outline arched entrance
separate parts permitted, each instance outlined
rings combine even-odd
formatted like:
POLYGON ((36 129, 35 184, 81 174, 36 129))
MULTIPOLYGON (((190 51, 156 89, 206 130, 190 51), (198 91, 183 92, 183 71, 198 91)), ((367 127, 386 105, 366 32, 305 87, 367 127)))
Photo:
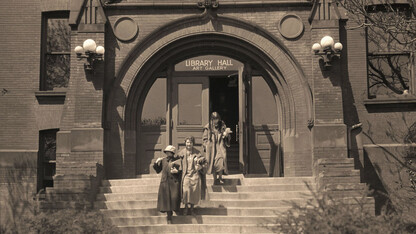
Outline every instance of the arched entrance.
POLYGON ((138 174, 154 173, 151 166, 155 158, 163 156, 161 150, 168 144, 173 144, 179 149, 183 148, 185 136, 194 136, 196 140, 196 146, 202 152, 202 137, 203 129, 209 120, 209 113, 215 111, 219 113, 224 121, 233 131, 230 148, 228 150, 228 168, 230 173, 246 173, 258 175, 278 176, 282 175, 282 162, 279 149, 280 142, 279 119, 280 100, 275 86, 264 70, 258 70, 258 64, 243 63, 230 57, 210 54, 189 58, 172 65, 167 70, 172 72, 157 71, 159 75, 152 85, 143 101, 139 104, 140 118, 137 128, 137 143, 138 147, 137 164, 138 174))
MULTIPOLYGON (((138 137, 140 137, 143 107, 148 93, 158 78, 173 77, 175 72, 174 66, 183 61, 199 56, 213 55, 227 57, 243 64, 245 71, 240 71, 241 75, 251 73, 250 77, 261 76, 274 98, 276 106, 278 129, 281 138, 276 140, 281 148, 276 149, 283 159, 284 176, 311 175, 312 171, 311 134, 307 124, 313 119, 311 92, 307 81, 300 66, 293 57, 283 43, 260 28, 237 20, 219 16, 215 25, 208 19, 202 19, 198 16, 179 20, 163 27, 140 42, 137 46, 132 49, 117 73, 110 93, 107 98, 106 118, 109 127, 106 131, 105 160, 106 175, 110 178, 125 178, 134 177, 144 168, 138 158, 143 155, 138 137)), ((173 133, 169 133, 171 137, 163 137, 158 140, 159 147, 165 146, 169 141, 173 143, 173 133)), ((158 127, 168 133, 172 125, 166 116, 162 121, 166 121, 166 126, 158 127)), ((239 149, 238 152, 247 152, 243 159, 248 163, 249 149, 243 150, 239 149)), ((256 108, 253 102, 246 102, 247 108, 256 108)), ((173 96, 169 88, 166 92, 166 99, 173 96)), ((199 74, 210 79, 211 74, 199 74)), ((165 111, 171 111, 173 107, 167 106, 165 111)), ((238 147, 251 147, 248 143, 238 147)), ((219 75, 225 77, 231 75, 227 73, 219 75)), ((247 133, 243 136, 254 138, 247 133)), ((277 175, 278 171, 274 170, 273 175, 277 175)), ((246 78, 246 82, 253 82, 246 78)), ((265 140, 267 136, 259 138, 265 140)), ((169 84, 166 88, 173 85, 169 84)), ((260 126, 256 128, 261 130, 260 126)))

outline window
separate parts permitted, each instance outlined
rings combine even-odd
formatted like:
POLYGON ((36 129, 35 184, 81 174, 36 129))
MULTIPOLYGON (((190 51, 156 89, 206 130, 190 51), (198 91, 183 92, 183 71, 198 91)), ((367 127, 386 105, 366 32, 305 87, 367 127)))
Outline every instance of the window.
POLYGON ((367 29, 367 42, 368 80, 368 98, 380 98, 403 97, 415 92, 413 86, 413 55, 409 35, 405 27, 406 23, 410 22, 411 14, 409 6, 401 4, 394 5, 381 5, 371 6, 368 8, 367 29))
POLYGON ((203 85, 195 83, 196 84, 178 84, 178 109, 179 125, 202 125, 202 101, 203 85))
POLYGON ((166 78, 158 78, 153 84, 146 97, 143 108, 141 119, 141 125, 148 127, 161 126, 166 124, 166 78))
POLYGON ((52 13, 44 13, 42 20, 42 32, 41 67, 40 90, 44 91, 57 90, 67 87, 70 75, 70 53, 71 49, 70 40, 70 35, 71 31, 68 20, 69 16, 69 12, 56 12, 52 13))
POLYGON ((53 177, 56 172, 56 135, 59 129, 51 129, 49 130, 44 130, 39 132, 39 142, 38 165, 38 190, 43 189, 46 187, 53 187, 53 177))
POLYGON ((253 115, 252 118, 253 124, 277 124, 277 110, 276 105, 275 98, 270 88, 265 79, 261 76, 252 76, 252 111, 253 115))

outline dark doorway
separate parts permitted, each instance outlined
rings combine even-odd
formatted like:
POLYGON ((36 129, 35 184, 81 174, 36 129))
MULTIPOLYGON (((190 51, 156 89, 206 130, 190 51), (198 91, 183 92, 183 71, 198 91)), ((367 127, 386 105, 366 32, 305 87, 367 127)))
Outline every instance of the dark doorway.
POLYGON ((210 86, 209 88, 210 92, 209 96, 210 104, 210 114, 214 111, 218 112, 225 123, 233 132, 231 140, 231 145, 227 152, 227 160, 228 168, 230 173, 239 173, 239 161, 238 163, 239 154, 238 150, 239 148, 236 136, 236 127, 239 121, 238 116, 238 83, 237 76, 217 76, 213 77, 210 77, 210 86))

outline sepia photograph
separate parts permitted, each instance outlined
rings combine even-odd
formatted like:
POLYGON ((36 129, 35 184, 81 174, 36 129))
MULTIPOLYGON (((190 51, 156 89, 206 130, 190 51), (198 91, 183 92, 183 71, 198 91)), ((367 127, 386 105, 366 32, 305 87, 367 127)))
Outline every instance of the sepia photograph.
POLYGON ((416 233, 416 50, 416 0, 0 0, 0 192, 0 234, 103 233, 272 233, 295 234, 416 233))

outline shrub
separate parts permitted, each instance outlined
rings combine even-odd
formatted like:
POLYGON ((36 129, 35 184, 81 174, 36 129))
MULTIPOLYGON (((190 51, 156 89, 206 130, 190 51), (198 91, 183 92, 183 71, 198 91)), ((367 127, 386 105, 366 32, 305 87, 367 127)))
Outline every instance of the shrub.
POLYGON ((416 233, 416 224, 404 218, 400 210, 390 211, 383 210, 382 214, 378 216, 373 215, 375 211, 365 206, 368 190, 362 192, 362 198, 356 198, 352 203, 342 199, 332 199, 324 190, 313 194, 313 199, 305 206, 301 206, 297 204, 292 204, 293 208, 288 211, 278 218, 277 223, 279 226, 277 231, 284 233, 343 233, 347 234, 352 233, 416 233))
POLYGON ((14 220, 14 225, 0 224, 0 233, 36 233, 40 234, 45 233, 51 234, 58 233, 117 233, 116 227, 112 225, 112 222, 99 211, 93 210, 86 210, 65 209, 61 210, 41 212, 36 214, 25 215, 14 220))
POLYGON ((111 221, 98 211, 94 210, 85 210, 66 209, 62 210, 42 212, 27 219, 26 224, 27 232, 46 233, 113 233, 117 233, 115 226, 112 225, 111 221))

